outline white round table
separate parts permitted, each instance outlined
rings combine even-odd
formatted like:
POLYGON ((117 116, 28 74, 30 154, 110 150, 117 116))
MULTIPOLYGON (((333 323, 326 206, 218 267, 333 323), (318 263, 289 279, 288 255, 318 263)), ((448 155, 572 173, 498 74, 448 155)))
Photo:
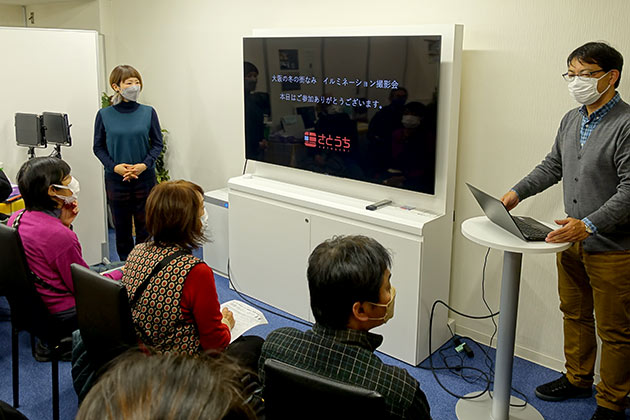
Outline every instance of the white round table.
POLYGON ((491 222, 485 215, 465 220, 461 226, 462 234, 468 239, 483 246, 504 251, 500 301, 500 308, 498 338, 496 356, 494 390, 491 398, 486 394, 479 398, 470 400, 461 398, 456 405, 456 414, 459 420, 478 420, 482 419, 503 420, 544 420, 542 415, 529 403, 524 407, 510 407, 510 399, 514 404, 523 403, 520 399, 511 396, 511 388, 518 301, 520 285, 522 254, 527 253, 555 253, 560 252, 570 247, 571 243, 526 242, 491 222))

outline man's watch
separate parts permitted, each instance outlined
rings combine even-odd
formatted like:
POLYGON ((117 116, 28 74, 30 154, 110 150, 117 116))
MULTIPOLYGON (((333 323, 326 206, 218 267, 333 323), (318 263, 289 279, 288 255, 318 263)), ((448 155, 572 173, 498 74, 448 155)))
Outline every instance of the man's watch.
POLYGON ((585 229, 588 234, 592 235, 594 232, 590 226, 589 225, 585 223, 585 229))

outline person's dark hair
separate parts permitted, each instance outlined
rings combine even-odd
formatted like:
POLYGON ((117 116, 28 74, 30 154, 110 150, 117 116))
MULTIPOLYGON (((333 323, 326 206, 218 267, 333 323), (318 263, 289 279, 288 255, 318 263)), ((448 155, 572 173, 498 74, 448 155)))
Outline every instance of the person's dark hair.
POLYGON ((246 373, 235 361, 219 354, 201 356, 196 358, 181 354, 163 354, 147 355, 136 350, 124 354, 115 360, 112 367, 104 374, 89 392, 79 408, 76 420, 148 420, 152 419, 171 420, 185 419, 200 420, 239 419, 256 420, 252 407, 245 402, 246 396, 241 379, 246 373))
POLYGON ((311 309, 317 322, 330 328, 339 329, 346 328, 355 302, 378 302, 380 289, 385 271, 391 267, 391 258, 389 252, 373 238, 358 236, 336 236, 318 245, 309 256, 307 275, 310 294, 311 309))
POLYGON ((154 187, 147 199, 146 206, 146 228, 156 244, 166 246, 177 245, 186 249, 191 249, 203 245, 206 239, 202 230, 202 225, 199 214, 203 205, 203 190, 199 185, 183 180, 163 182, 154 187))
POLYGON ((71 173, 71 167, 64 161, 55 157, 36 157, 25 162, 18 171, 17 178, 18 186, 27 210, 46 211, 50 211, 55 210, 58 206, 58 202, 48 195, 49 186, 56 184, 61 185, 64 178, 71 173))
POLYGON ((245 61, 244 64, 244 73, 245 77, 248 73, 254 72, 258 74, 259 74, 258 68, 252 63, 247 61, 245 61))
POLYGON ((567 58, 567 66, 575 59, 582 63, 597 64, 606 72, 614 69, 619 71, 619 77, 615 84, 616 89, 619 85, 623 64, 623 56, 615 49, 609 45, 603 42, 589 42, 575 49, 567 58))
POLYGON ((405 93, 405 96, 408 96, 408 92, 406 88, 402 87, 396 87, 398 88, 391 89, 389 95, 389 100, 391 101, 394 97, 397 92, 401 91, 405 93))
POLYGON ((0 169, 0 201, 4 201, 11 195, 12 191, 12 187, 6 175, 2 169, 0 169))

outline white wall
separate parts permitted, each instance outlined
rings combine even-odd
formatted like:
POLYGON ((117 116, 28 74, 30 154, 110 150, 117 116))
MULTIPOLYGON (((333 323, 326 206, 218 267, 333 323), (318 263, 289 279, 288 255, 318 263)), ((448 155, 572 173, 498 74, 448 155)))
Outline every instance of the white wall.
POLYGON ((24 26, 24 11, 22 6, 10 5, 0 5, 0 26, 24 26))
MULTIPOLYGON (((27 25, 30 27, 53 28, 76 29, 98 30, 100 26, 99 11, 99 5, 98 0, 77 0, 75 1, 67 1, 55 3, 32 4, 26 6, 27 17, 30 18, 32 12, 33 14, 34 23, 27 19, 27 25)), ((24 0, 27 5, 29 0, 24 0)))
MULTIPOLYGON (((0 103, 0 161, 4 161, 4 170, 15 183, 17 170, 27 158, 27 149, 15 144, 14 116, 16 112, 39 114, 45 111, 67 113, 71 124, 72 147, 62 149, 62 157, 72 167, 72 172, 82 184, 79 200, 80 213, 73 225, 82 246, 84 258, 88 264, 98 263, 102 260, 101 246, 106 240, 102 165, 92 152, 93 122, 100 105, 98 83, 98 57, 97 53, 98 35, 93 31, 79 31, 24 28, 0 28, 0 49, 5 60, 0 68, 0 80, 4 80, 3 99, 0 103)), ((47 149, 36 149, 37 156, 48 156, 54 148, 50 144, 47 149)))
POLYGON ((23 0, 25 6, 17 5, 8 5, 0 4, 0 26, 9 26, 51 28, 100 30, 100 7, 99 0, 81 0, 54 2, 46 2, 31 4, 29 0, 23 0), (33 15, 34 22, 30 21, 31 12, 33 15), (25 11, 27 19, 25 23, 25 11))
MULTIPOLYGON (((566 70, 565 59, 572 49, 590 40, 608 40, 630 59, 630 28, 622 17, 630 15, 630 2, 613 0, 601 8, 586 0, 576 0, 570 4, 537 0, 510 2, 500 0, 439 2, 424 0, 396 0, 385 3, 375 0, 353 1, 322 0, 316 4, 304 4, 286 0, 221 2, 186 0, 175 2, 147 0, 101 0, 101 27, 106 36, 107 72, 118 63, 131 63, 142 72, 145 83, 142 100, 155 106, 163 125, 171 131, 169 163, 173 177, 191 179, 209 190, 225 186, 227 179, 240 173, 243 165, 242 86, 241 36, 250 35, 253 29, 314 26, 322 27, 464 23, 464 48, 456 200, 456 213, 451 291, 451 304, 462 311, 478 315, 487 312, 481 301, 481 269, 485 250, 462 237, 458 226, 467 218, 478 215, 480 211, 463 183, 468 181, 496 195, 502 194, 541 160, 550 148, 560 119, 574 104, 567 94, 565 83, 559 75, 566 70)), ((552 256, 525 256, 517 336, 517 354, 559 369, 562 365, 561 320, 556 289, 556 275, 552 256)), ((548 220, 563 216, 560 187, 555 187, 540 196, 526 201, 517 211, 548 220)), ((492 308, 498 308, 501 255, 491 251, 486 276, 486 294, 492 308)), ((492 330, 491 322, 458 319, 458 331, 488 338, 492 330)), ((630 100, 629 82, 622 79, 621 96, 630 100)))

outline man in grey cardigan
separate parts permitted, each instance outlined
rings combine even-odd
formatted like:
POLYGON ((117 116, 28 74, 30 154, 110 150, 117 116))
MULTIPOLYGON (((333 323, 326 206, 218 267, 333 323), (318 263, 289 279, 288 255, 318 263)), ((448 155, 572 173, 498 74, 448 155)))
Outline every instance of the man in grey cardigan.
POLYGON ((559 401, 571 398, 586 398, 591 396, 597 348, 595 333, 595 313, 598 334, 602 341, 600 382, 596 387, 597 408, 591 420, 623 419, 630 387, 630 106, 622 100, 617 92, 624 59, 619 52, 605 43, 592 42, 575 49, 567 59, 568 71, 563 76, 568 83, 569 93, 582 106, 568 112, 562 119, 552 150, 539 165, 501 198, 508 211, 524 200, 563 180, 564 205, 567 217, 555 222, 562 227, 548 234, 547 242, 574 242, 570 248, 557 255, 558 284, 561 309, 564 321, 564 349, 567 371, 561 378, 538 387, 535 392, 539 398, 550 401, 559 401))

